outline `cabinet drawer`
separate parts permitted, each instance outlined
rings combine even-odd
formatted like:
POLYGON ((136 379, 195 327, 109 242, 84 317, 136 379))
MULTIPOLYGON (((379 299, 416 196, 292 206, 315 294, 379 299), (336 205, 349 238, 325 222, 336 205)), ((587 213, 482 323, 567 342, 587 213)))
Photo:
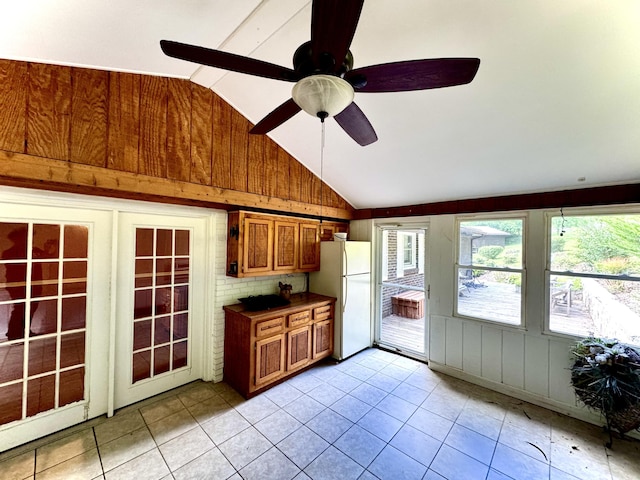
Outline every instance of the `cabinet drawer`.
POLYGON ((313 313, 313 317, 315 322, 316 321, 325 320, 331 318, 331 305, 326 305, 326 306, 314 308, 313 313))
POLYGON ((309 322, 311 318, 311 312, 308 310, 299 312, 292 314, 288 316, 288 327, 290 328, 294 327, 301 326, 309 322))
POLYGON ((260 322, 256 324, 256 337, 261 337, 281 333, 284 329, 284 316, 260 322))

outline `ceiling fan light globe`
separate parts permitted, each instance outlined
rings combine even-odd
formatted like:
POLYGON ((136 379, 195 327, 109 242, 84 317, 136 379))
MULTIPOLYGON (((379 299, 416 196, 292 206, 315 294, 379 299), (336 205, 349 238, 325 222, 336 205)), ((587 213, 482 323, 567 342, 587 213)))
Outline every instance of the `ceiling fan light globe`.
POLYGON ((329 116, 334 116, 340 113, 353 102, 354 94, 353 87, 345 80, 339 77, 332 75, 319 74, 306 77, 297 82, 292 89, 292 97, 295 102, 302 110, 315 117, 319 116, 324 112, 329 116))

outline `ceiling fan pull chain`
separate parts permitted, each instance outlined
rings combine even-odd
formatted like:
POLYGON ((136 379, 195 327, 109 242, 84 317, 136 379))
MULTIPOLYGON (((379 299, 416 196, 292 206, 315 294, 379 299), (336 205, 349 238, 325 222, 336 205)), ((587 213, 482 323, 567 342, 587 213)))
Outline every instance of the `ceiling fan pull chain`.
POLYGON ((321 165, 320 166, 320 177, 321 183, 320 188, 321 192, 320 201, 320 223, 322 226, 323 218, 323 179, 324 159, 325 137, 326 133, 324 119, 321 119, 321 142, 320 161, 321 165))

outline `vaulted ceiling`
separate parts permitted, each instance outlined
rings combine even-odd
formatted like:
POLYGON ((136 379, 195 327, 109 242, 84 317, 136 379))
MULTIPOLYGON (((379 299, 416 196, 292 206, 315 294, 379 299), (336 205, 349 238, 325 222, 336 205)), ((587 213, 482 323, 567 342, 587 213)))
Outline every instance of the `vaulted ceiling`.
MULTIPOLYGON (((320 121, 302 112, 270 133, 271 137, 357 208, 406 205, 448 200, 640 182, 640 1, 565 0, 561 2, 546 0, 366 0, 351 48, 357 67, 401 60, 450 57, 476 57, 482 59, 478 73, 472 84, 442 89, 400 93, 358 93, 355 100, 376 129, 379 140, 366 148, 356 144, 330 118, 326 123, 324 151, 320 121)), ((109 0, 25 0, 2 6, 3 27, 0 31, 0 58, 33 61, 186 78, 213 89, 254 123, 290 97, 292 84, 227 72, 167 57, 160 51, 159 40, 166 39, 219 49, 290 67, 293 51, 310 37, 311 2, 307 0, 109 0)))

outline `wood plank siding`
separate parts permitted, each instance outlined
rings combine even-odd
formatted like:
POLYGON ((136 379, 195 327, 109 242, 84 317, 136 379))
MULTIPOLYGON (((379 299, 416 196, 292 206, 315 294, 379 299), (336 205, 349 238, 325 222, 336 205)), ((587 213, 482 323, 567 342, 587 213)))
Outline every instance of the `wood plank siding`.
POLYGON ((252 207, 304 215, 351 219, 354 210, 342 197, 324 185, 321 211, 320 180, 268 137, 248 135, 251 123, 212 91, 186 80, 7 60, 0 60, 0 184, 11 185, 185 204, 209 205, 223 208, 252 207))

